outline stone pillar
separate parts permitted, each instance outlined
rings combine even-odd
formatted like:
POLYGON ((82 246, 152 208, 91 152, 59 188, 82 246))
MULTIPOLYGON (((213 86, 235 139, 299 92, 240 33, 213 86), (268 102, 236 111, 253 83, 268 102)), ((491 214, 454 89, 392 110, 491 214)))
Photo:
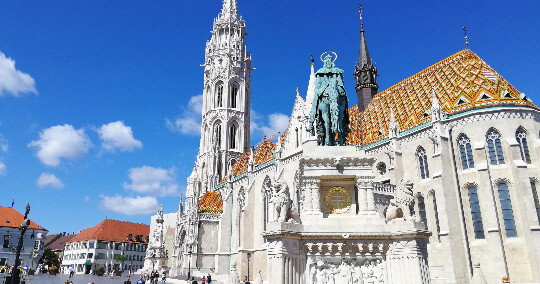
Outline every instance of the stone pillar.
POLYGON ((308 182, 304 182, 304 184, 302 189, 303 199, 302 197, 303 202, 302 207, 302 213, 305 214, 310 214, 312 210, 312 201, 311 190, 311 186, 308 182))
POLYGON ((313 214, 319 214, 321 213, 320 206, 320 201, 319 184, 319 180, 312 182, 312 187, 311 185, 312 193, 312 200, 313 210, 313 214))
POLYGON ((368 206, 367 205, 367 195, 365 183, 363 180, 357 179, 356 184, 358 192, 358 204, 359 212, 362 212, 367 211, 368 206))
POLYGON ((373 181, 369 181, 371 182, 367 183, 367 207, 368 211, 375 211, 375 202, 374 195, 373 191, 374 191, 373 185, 373 181))
POLYGON ((431 280, 429 274, 429 269, 424 255, 421 251, 417 244, 417 240, 409 240, 408 244, 402 245, 399 241, 392 244, 389 252, 387 255, 387 266, 392 270, 387 275, 389 283, 412 284, 430 284, 431 280))

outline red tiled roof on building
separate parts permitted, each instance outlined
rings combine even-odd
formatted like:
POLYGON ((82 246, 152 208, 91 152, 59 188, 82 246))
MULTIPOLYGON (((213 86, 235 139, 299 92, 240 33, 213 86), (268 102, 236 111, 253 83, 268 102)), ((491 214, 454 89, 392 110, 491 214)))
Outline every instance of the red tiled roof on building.
MULTIPOLYGON (((13 208, 9 207, 1 207, 0 205, 0 227, 4 227, 19 228, 19 227, 24 220, 24 215, 19 212, 13 208)), ((30 221, 29 229, 32 229, 47 230, 30 219, 31 223, 30 221)))
POLYGON ((148 225, 134 223, 109 219, 105 219, 94 227, 84 229, 69 242, 74 242, 92 240, 112 241, 136 243, 145 243, 145 239, 149 236, 150 230, 150 226, 148 225), (142 235, 142 242, 135 242, 135 236, 142 235), (128 235, 132 235, 131 242, 127 237, 128 235))

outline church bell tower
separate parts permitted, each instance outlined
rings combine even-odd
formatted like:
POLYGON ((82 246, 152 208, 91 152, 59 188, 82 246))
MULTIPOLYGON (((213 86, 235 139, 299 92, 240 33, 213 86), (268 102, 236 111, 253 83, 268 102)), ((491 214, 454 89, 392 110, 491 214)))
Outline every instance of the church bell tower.
POLYGON ((364 31, 362 14, 363 10, 361 4, 359 9, 361 23, 360 42, 359 59, 355 67, 355 71, 354 75, 356 80, 356 90, 358 101, 358 108, 359 112, 363 112, 372 100, 379 88, 377 81, 377 69, 370 57, 364 31))
POLYGON ((201 139, 198 160, 198 167, 199 195, 212 190, 225 177, 232 166, 243 153, 248 150, 250 138, 250 92, 251 70, 251 54, 247 51, 245 42, 246 30, 245 22, 238 13, 236 0, 224 0, 221 13, 214 19, 211 39, 206 44, 204 70, 203 108, 201 130, 201 139))

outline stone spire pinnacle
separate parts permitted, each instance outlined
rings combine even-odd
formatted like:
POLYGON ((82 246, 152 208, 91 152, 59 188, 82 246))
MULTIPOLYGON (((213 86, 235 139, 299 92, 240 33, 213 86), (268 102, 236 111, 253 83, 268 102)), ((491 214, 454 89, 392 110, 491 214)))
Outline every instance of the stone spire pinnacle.
POLYGON ((235 19, 238 17, 237 4, 237 0, 224 0, 223 2, 223 6, 221 14, 222 19, 223 18, 231 18, 235 19))
POLYGON ((369 104, 378 90, 377 77, 377 69, 370 56, 365 35, 365 31, 363 25, 363 16, 362 18, 363 9, 361 4, 359 4, 359 9, 361 23, 359 57, 358 61, 355 67, 356 89, 358 100, 358 108, 360 112, 363 112, 369 104))

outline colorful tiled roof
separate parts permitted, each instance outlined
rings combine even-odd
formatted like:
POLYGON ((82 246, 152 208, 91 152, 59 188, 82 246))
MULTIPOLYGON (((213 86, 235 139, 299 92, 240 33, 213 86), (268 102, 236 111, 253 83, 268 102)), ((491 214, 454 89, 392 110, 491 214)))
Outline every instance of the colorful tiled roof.
MULTIPOLYGON (((270 161, 275 158, 275 153, 276 143, 267 141, 261 143, 259 147, 254 151, 254 161, 256 167, 260 166, 270 161)), ((249 159, 252 153, 248 152, 242 155, 233 166, 232 169, 234 177, 236 177, 248 171, 248 167, 249 159)), ((279 139, 283 139, 284 135, 279 139)), ((221 181, 225 181, 225 179, 221 181)))
MULTIPOLYGON (((531 101, 520 99, 520 92, 515 88, 473 52, 469 50, 463 50, 437 63, 377 94, 373 100, 362 114, 362 126, 363 145, 368 145, 384 139, 388 136, 388 125, 390 117, 390 110, 392 110, 402 132, 419 126, 431 121, 430 111, 434 91, 445 114, 450 115, 474 109, 506 105, 536 107, 531 101)), ((360 117, 356 106, 350 108, 352 132, 349 136, 349 143, 358 145, 362 144, 360 138, 360 117)))
POLYGON ((221 197, 221 194, 217 192, 208 192, 203 195, 199 204, 199 212, 203 213, 212 214, 219 214, 223 213, 223 205, 221 197))
POLYGON ((135 241, 135 235, 142 235, 143 244, 149 235, 150 229, 149 225, 128 222, 109 219, 105 219, 95 226, 91 228, 87 228, 83 230, 73 238, 70 242, 74 242, 91 240, 114 241, 119 242, 140 243, 135 241), (130 242, 126 237, 131 234, 133 239, 130 242))
MULTIPOLYGON (((8 207, 1 207, 0 205, 0 227, 6 227, 17 228, 21 225, 24 220, 24 215, 20 213, 16 210, 14 208, 8 207)), ((30 219, 30 224, 28 228, 30 229, 34 229, 47 230, 42 227, 30 219)))

